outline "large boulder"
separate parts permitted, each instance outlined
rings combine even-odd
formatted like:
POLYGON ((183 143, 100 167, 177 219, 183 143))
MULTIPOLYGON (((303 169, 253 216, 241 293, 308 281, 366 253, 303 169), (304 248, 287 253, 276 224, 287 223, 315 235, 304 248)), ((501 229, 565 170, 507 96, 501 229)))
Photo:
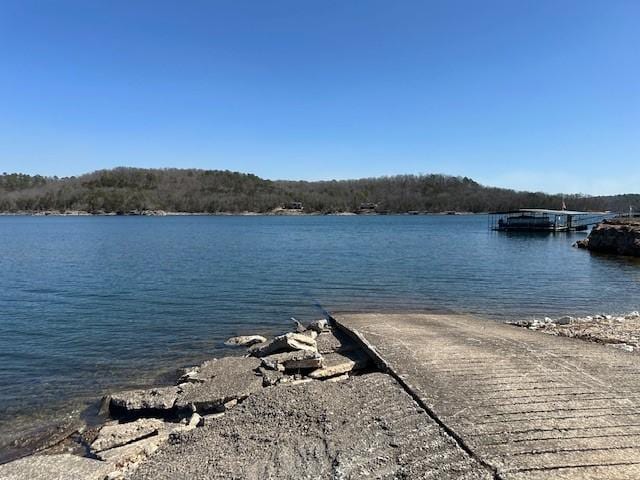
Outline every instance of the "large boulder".
POLYGON ((620 218, 614 219, 606 220, 594 227, 590 233, 587 239, 576 242, 576 246, 580 248, 585 248, 592 251, 606 253, 631 256, 640 256, 640 219, 628 219, 620 218))

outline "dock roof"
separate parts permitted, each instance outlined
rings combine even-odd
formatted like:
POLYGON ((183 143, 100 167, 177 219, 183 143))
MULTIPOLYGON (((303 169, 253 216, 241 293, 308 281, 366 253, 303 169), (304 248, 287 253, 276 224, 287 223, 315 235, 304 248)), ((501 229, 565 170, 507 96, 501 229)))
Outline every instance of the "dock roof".
POLYGON ((540 214, 563 215, 606 215, 611 212, 603 212, 583 211, 561 210, 548 209, 532 208, 522 208, 522 209, 500 212, 493 212, 493 214, 502 214, 525 213, 540 214))

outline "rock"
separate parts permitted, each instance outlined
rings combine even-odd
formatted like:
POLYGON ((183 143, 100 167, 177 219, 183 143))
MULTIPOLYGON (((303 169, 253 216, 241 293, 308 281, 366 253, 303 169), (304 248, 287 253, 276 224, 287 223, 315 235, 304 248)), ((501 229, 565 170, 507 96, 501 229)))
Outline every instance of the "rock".
POLYGON ((182 385, 182 390, 175 403, 177 409, 182 411, 187 410, 196 411, 200 413, 213 413, 223 410, 225 404, 233 400, 246 398, 250 394, 262 389, 262 378, 254 371, 262 364, 259 359, 251 357, 225 357, 203 363, 199 368, 197 377, 202 383, 191 383, 182 385))
POLYGON ((573 322, 574 321, 573 317, 569 316, 563 316, 555 321, 556 324, 559 325, 567 325, 573 322))
POLYGON ((262 345, 256 345, 250 349, 250 353, 255 356, 262 357, 273 354, 286 351, 305 350, 315 352, 317 352, 317 348, 316 341, 310 337, 299 333, 287 333, 287 334, 275 337, 273 340, 262 345))
POLYGON ((164 436, 168 435, 173 436, 181 434, 181 433, 190 431, 196 428, 204 425, 204 420, 202 416, 197 413, 193 413, 188 422, 186 419, 182 422, 177 424, 166 424, 165 432, 161 432, 164 436))
POLYGON ((226 340, 224 344, 228 346, 243 346, 248 347, 260 343, 264 343, 268 340, 264 337, 259 335, 250 335, 248 336, 240 336, 232 337, 226 340))
POLYGON ((159 431, 165 429, 165 422, 158 419, 140 419, 133 422, 109 425, 102 427, 93 443, 91 445, 92 452, 97 452, 121 446, 143 438, 158 434, 159 431))
POLYGON ((112 464, 119 468, 124 468, 145 459, 157 450, 168 438, 168 434, 166 434, 152 436, 138 441, 107 450, 99 452, 96 455, 99 459, 112 464))
POLYGON ((349 375, 350 374, 346 373, 344 374, 326 379, 325 381, 330 382, 337 382, 349 379, 349 375))
POLYGON ((306 329, 303 324, 293 317, 291 317, 292 322, 294 322, 295 328, 295 332, 297 333, 301 333, 305 332, 306 329))
POLYGON ((288 352, 270 355, 262 358, 262 366, 272 370, 277 370, 282 372, 290 370, 313 369, 321 368, 323 365, 323 358, 319 353, 303 350, 288 352))
POLYGON ((284 373, 276 370, 266 368, 261 366, 258 370, 260 374, 263 378, 263 387, 266 387, 276 385, 285 375, 284 373))
POLYGON ((636 256, 640 256, 640 219, 618 218, 604 221, 592 229, 587 239, 575 243, 578 248, 585 248, 591 251, 621 255, 636 256))
POLYGON ((68 454, 60 454, 56 455, 32 455, 0 466, 0 479, 5 480, 101 480, 113 470, 113 466, 100 461, 68 454))
POLYGON ((306 376, 313 379, 322 379, 332 377, 363 368, 369 365, 370 359, 366 353, 355 349, 354 351, 342 353, 332 353, 324 355, 324 367, 313 371, 306 376))
POLYGON ((198 413, 194 413, 190 419, 188 423, 189 428, 190 427, 198 427, 203 425, 203 418, 198 413))
POLYGON ((114 393, 111 396, 109 407, 110 414, 115 417, 132 416, 164 416, 170 413, 178 396, 180 389, 174 386, 141 390, 133 390, 114 393))
POLYGON ((588 249, 588 239, 581 239, 583 240, 579 240, 574 243, 573 246, 580 249, 588 249))
POLYGON ((227 411, 234 407, 238 404, 238 400, 237 399, 233 399, 223 405, 223 411, 227 411))
POLYGON ((321 319, 319 320, 314 321, 308 326, 308 330, 316 331, 317 333, 321 333, 329 328, 329 324, 327 320, 325 319, 321 319))
POLYGON ((198 383, 203 381, 198 377, 199 367, 191 367, 183 369, 183 373, 178 380, 178 384, 187 383, 198 383))

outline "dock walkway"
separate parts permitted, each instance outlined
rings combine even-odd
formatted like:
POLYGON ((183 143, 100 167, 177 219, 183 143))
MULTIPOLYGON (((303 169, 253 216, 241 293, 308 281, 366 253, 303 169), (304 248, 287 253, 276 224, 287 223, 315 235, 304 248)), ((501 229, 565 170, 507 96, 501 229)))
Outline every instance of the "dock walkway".
POLYGON ((572 339, 547 335, 468 316, 409 314, 335 314, 338 324, 360 338, 380 362, 457 441, 464 449, 495 472, 495 477, 503 480, 596 479, 640 480, 640 357, 613 348, 572 339))

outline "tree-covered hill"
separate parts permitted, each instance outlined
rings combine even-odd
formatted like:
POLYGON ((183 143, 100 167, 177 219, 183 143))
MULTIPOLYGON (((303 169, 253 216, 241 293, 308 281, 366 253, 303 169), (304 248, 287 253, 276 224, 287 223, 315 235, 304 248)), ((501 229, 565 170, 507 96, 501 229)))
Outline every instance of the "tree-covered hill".
MULTIPOLYGON (((483 212, 528 207, 561 208, 562 196, 542 193, 523 192, 484 186, 466 177, 455 177, 443 175, 409 175, 337 181, 272 181, 262 179, 254 175, 227 171, 186 169, 143 169, 122 167, 110 170, 102 170, 76 177, 63 178, 9 174, 0 174, 0 212, 25 212, 79 210, 91 212, 127 212, 135 210, 161 210, 173 212, 269 212, 290 202, 303 202, 305 212, 358 212, 362 205, 375 206, 375 210, 396 213, 413 211, 428 212, 460 211, 469 212, 483 212)), ((565 195, 565 202, 570 209, 627 211, 630 205, 640 210, 640 195, 627 195, 592 197, 581 195, 565 195)))

